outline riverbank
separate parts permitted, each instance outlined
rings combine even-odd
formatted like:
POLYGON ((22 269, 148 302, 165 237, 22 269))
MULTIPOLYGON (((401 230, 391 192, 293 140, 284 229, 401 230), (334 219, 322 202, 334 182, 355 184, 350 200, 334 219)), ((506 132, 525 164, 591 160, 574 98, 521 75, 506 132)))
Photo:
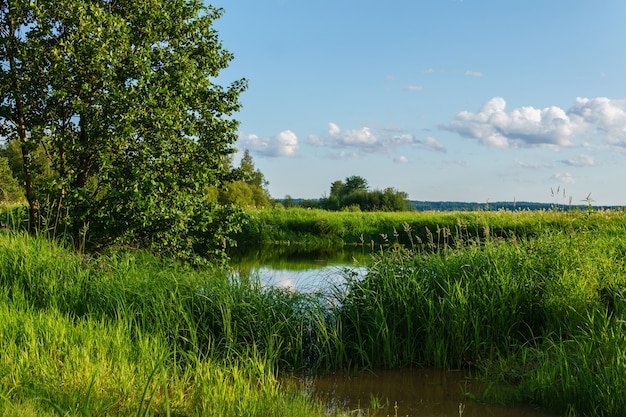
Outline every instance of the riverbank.
POLYGON ((624 213, 599 211, 586 213, 518 213, 471 214, 481 221, 460 228, 461 238, 437 223, 428 225, 434 241, 418 241, 413 223, 388 224, 406 236, 407 245, 393 245, 396 235, 386 236, 390 244, 374 253, 365 276, 348 276, 341 292, 306 294, 259 285, 255 280, 236 281, 224 270, 193 269, 143 253, 116 252, 98 256, 79 254, 43 238, 34 238, 8 230, 0 232, 0 372, 0 412, 4 415, 167 415, 322 416, 325 411, 322 405, 296 388, 281 386, 276 376, 282 373, 323 373, 335 370, 354 372, 365 369, 427 367, 442 369, 471 369, 499 390, 471 394, 467 397, 538 405, 565 415, 620 416, 626 407, 626 338, 626 219, 624 213), (534 226, 528 235, 509 232, 502 221, 534 226), (480 234, 466 234, 463 230, 483 230, 480 234), (444 240, 436 242, 437 229, 444 240))

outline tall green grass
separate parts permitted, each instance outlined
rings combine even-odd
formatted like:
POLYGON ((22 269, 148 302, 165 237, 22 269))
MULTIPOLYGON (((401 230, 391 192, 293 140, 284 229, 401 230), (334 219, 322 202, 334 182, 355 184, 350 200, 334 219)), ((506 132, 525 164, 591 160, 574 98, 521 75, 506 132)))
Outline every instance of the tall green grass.
POLYGON ((455 246, 476 238, 518 236, 537 236, 549 230, 602 230, 606 233, 623 231, 624 211, 549 211, 441 212, 334 212, 297 208, 287 209, 270 209, 249 211, 249 220, 237 238, 240 248, 257 247, 263 244, 301 245, 309 248, 348 245, 362 245, 377 249, 391 241, 411 246, 434 244, 455 246))
POLYGON ((0 415, 175 415, 256 416, 323 415, 323 408, 295 388, 282 386, 276 378, 277 367, 305 362, 301 329, 304 315, 293 307, 301 302, 296 294, 274 290, 261 291, 254 283, 234 283, 225 272, 193 270, 146 255, 119 253, 96 258, 76 254, 46 239, 6 232, 0 234, 0 385, 0 415))
POLYGON ((626 223, 623 213, 501 213, 487 215, 476 213, 448 218, 449 225, 428 224, 422 237, 416 231, 418 223, 397 217, 387 228, 364 277, 346 275, 346 284, 327 294, 302 294, 288 290, 262 287, 256 279, 236 280, 226 271, 190 268, 145 254, 118 251, 96 256, 75 253, 52 241, 9 231, 0 234, 0 414, 17 415, 323 415, 323 408, 297 389, 282 386, 275 377, 281 372, 316 372, 384 367, 433 366, 443 368, 470 367, 492 381, 507 385, 509 399, 543 405, 570 415, 619 416, 626 407, 626 341, 623 328, 626 318, 626 223))
POLYGON ((373 262, 365 279, 351 281, 339 312, 345 350, 344 358, 349 358, 353 367, 388 367, 431 366, 447 368, 473 367, 491 379, 511 386, 510 399, 538 404, 575 415, 618 416, 626 409, 626 342, 624 325, 626 317, 626 234, 617 234, 610 230, 548 231, 536 237, 522 238, 518 237, 478 239, 461 247, 451 247, 434 252, 417 251, 400 247, 384 253, 373 262))

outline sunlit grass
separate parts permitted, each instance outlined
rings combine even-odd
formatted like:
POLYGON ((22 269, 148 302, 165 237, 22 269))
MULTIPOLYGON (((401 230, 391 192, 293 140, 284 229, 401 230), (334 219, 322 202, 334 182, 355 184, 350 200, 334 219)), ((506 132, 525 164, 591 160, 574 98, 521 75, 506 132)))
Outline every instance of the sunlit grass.
POLYGON ((302 343, 286 328, 294 311, 289 302, 297 302, 296 294, 257 291, 253 285, 235 285, 220 271, 196 271, 140 254, 118 254, 96 258, 75 254, 50 241, 14 233, 1 233, 0 238, 0 399, 0 415, 133 415, 296 416, 323 415, 322 407, 293 387, 283 387, 276 378, 277 365, 283 361, 298 362, 302 343), (287 340, 301 345, 289 348, 287 340))
MULTIPOLYGON (((194 269, 144 253, 115 251, 97 256, 77 253, 43 237, 30 237, 8 227, 0 235, 0 415, 215 415, 288 416, 323 415, 323 407, 298 389, 281 385, 276 378, 281 372, 316 372, 384 367, 432 366, 440 368, 470 368, 491 381, 506 385, 506 399, 542 405, 572 415, 619 416, 626 407, 626 328, 626 224, 624 212, 598 212, 478 213, 384 215, 361 213, 354 217, 332 217, 346 229, 361 234, 365 227, 381 227, 380 242, 369 259, 367 276, 347 276, 345 285, 328 294, 302 294, 289 290, 264 287, 254 279, 235 281, 227 270, 194 269)), ((324 214, 303 210, 295 212, 308 222, 324 214)))

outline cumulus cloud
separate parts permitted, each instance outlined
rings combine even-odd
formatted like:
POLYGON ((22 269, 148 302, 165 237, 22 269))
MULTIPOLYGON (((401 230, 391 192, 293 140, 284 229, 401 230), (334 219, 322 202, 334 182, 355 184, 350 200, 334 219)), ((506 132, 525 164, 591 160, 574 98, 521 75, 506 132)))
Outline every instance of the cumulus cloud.
POLYGON ((466 111, 458 113, 451 123, 441 128, 458 133, 462 136, 477 139, 483 144, 490 146, 504 148, 529 147, 561 147, 576 146, 574 139, 578 136, 604 140, 608 145, 626 146, 626 100, 614 100, 606 98, 577 98, 573 106, 566 110, 553 106, 540 109, 529 106, 518 108, 511 111, 506 111, 506 101, 499 96, 487 101, 477 113, 466 111))
POLYGON ((572 137, 581 131, 582 125, 579 117, 572 118, 563 110, 555 106, 542 109, 536 109, 532 107, 524 107, 507 112, 505 99, 497 96, 484 104, 478 113, 464 111, 457 114, 452 122, 443 128, 458 133, 463 136, 477 139, 485 145, 502 148, 513 147, 558 146, 573 146, 572 137))
POLYGON ((604 137, 608 144, 622 146, 626 146, 626 100, 617 100, 604 97, 594 98, 595 99, 581 98, 577 98, 574 105, 567 112, 574 117, 581 118, 587 125, 588 129, 592 135, 604 137))
POLYGON ((408 158, 406 156, 402 155, 398 156, 399 157, 394 158, 394 162, 400 164, 405 164, 410 162, 408 158))
POLYGON ((570 166, 577 167, 587 167, 593 166, 597 165, 595 159, 591 156, 583 154, 580 155, 580 156, 566 160, 560 161, 563 163, 570 166))
POLYGON ((330 122, 326 137, 320 137, 313 135, 309 136, 308 141, 311 145, 330 148, 340 150, 336 155, 348 157, 362 156, 363 154, 380 153, 390 153, 396 149, 409 146, 431 151, 445 152, 445 146, 436 140, 435 138, 429 137, 423 140, 418 139, 412 135, 396 129, 376 129, 368 127, 362 127, 358 129, 346 130, 342 130, 336 123, 330 122))
POLYGON ((434 138, 429 136, 423 141, 418 141, 418 146, 419 146, 424 149, 433 151, 446 152, 446 150, 445 146, 434 138))
POLYGON ((249 149, 250 151, 263 156, 274 157, 293 157, 299 147, 297 135, 290 130, 286 130, 272 137, 260 137, 254 134, 245 135, 240 137, 238 141, 240 147, 249 149))

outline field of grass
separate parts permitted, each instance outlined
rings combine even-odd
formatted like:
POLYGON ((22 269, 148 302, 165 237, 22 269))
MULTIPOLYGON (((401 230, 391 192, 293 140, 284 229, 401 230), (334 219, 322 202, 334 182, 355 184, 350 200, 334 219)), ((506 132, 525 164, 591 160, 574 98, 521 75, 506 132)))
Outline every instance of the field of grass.
POLYGON ((0 415, 171 415, 322 416, 324 408, 295 387, 282 386, 276 377, 281 373, 428 366, 440 368, 470 368, 499 387, 485 397, 540 405, 569 416, 621 416, 626 407, 626 213, 605 211, 584 212, 408 213, 329 213, 310 210, 252 212, 265 238, 277 235, 283 220, 285 237, 301 236, 300 246, 313 234, 308 228, 320 221, 344 232, 342 241, 356 234, 374 238, 373 228, 381 227, 367 276, 357 279, 346 275, 347 286, 329 294, 301 294, 282 289, 261 287, 254 279, 236 282, 223 270, 193 269, 143 253, 114 252, 97 256, 75 253, 48 239, 30 237, 5 228, 0 237, 0 415))
POLYGON ((571 415, 619 416, 626 408, 626 227, 621 234, 605 234, 600 230, 577 232, 549 232, 533 238, 489 239, 435 253, 417 253, 399 248, 376 259, 365 279, 352 282, 343 303, 341 323, 346 356, 357 367, 404 367, 413 365, 455 368, 471 366, 480 371, 490 381, 502 382, 510 387, 509 398, 540 405, 571 415))
POLYGON ((264 244, 299 245, 309 248, 339 247, 345 245, 362 245, 377 249, 386 243, 397 242, 414 247, 431 245, 450 246, 476 238, 492 237, 535 236, 549 230, 579 230, 602 229, 605 233, 620 232, 624 216, 624 211, 562 211, 432 212, 332 212, 321 210, 296 208, 292 209, 266 209, 249 212, 250 218, 243 231, 237 239, 241 247, 257 247, 264 244))

